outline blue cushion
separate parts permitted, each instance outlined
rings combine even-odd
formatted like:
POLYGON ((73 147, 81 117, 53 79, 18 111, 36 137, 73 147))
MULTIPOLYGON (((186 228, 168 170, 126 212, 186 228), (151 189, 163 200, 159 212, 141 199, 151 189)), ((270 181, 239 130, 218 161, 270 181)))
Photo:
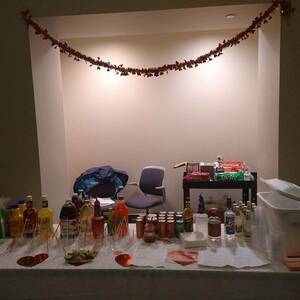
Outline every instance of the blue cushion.
POLYGON ((152 207, 158 205, 162 203, 162 199, 161 197, 153 196, 146 196, 140 195, 142 196, 136 196, 131 198, 126 201, 126 205, 132 208, 143 209, 151 208, 152 207))

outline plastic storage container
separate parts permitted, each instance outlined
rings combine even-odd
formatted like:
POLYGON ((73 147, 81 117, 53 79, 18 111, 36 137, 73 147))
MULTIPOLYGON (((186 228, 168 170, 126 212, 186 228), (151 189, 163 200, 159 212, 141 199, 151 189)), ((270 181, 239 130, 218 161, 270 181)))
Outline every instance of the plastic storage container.
POLYGON ((273 260, 281 259, 285 256, 300 256, 300 187, 290 183, 277 179, 272 179, 268 180, 262 180, 273 190, 270 192, 262 192, 258 193, 258 206, 261 207, 260 222, 260 230, 264 231, 265 239, 265 248, 267 251, 269 258, 273 260))

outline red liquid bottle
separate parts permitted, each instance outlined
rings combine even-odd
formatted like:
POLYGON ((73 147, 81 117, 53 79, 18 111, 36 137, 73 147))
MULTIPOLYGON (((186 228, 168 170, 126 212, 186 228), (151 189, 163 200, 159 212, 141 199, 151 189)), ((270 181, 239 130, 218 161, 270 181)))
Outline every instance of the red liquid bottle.
POLYGON ((92 231, 94 239, 98 239, 103 238, 104 232, 104 218, 105 217, 101 216, 101 208, 100 203, 96 198, 94 205, 94 216, 92 220, 92 231))
POLYGON ((119 237, 123 237, 127 235, 128 233, 128 210, 125 204, 124 198, 123 196, 119 196, 118 198, 117 205, 116 209, 114 213, 115 228, 115 232, 119 237))
POLYGON ((24 228, 23 233, 24 237, 29 238, 33 238, 35 234, 37 223, 38 218, 37 211, 33 206, 32 196, 28 195, 30 196, 27 196, 26 207, 27 207, 23 214, 24 228))

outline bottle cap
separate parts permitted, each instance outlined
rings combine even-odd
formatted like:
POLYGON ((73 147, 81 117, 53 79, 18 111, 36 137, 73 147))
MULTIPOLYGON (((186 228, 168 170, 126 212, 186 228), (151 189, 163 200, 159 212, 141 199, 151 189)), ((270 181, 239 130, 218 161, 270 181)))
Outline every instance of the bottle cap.
POLYGON ((18 204, 13 204, 9 205, 8 209, 14 209, 18 208, 18 204))
POLYGON ((27 195, 26 198, 26 203, 28 201, 32 201, 32 195, 27 195))

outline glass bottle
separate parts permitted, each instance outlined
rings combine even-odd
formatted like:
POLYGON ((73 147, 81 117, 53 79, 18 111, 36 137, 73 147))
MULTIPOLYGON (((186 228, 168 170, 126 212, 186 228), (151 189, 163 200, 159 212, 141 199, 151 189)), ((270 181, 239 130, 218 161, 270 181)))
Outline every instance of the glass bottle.
POLYGON ((61 210, 60 215, 60 228, 61 238, 64 239, 74 239, 78 234, 78 224, 77 211, 75 206, 72 202, 71 200, 66 200, 66 201, 61 210))
POLYGON ((208 232, 208 216, 205 211, 205 205, 203 197, 201 193, 199 196, 198 213, 194 215, 195 221, 195 230, 196 232, 200 232, 207 236, 208 232))
POLYGON ((228 196, 227 199, 227 208, 224 214, 224 223, 225 235, 227 239, 231 239, 234 238, 235 234, 235 215, 233 211, 232 210, 232 200, 230 196, 228 196))
POLYGON ((186 205, 185 209, 184 207, 183 215, 185 231, 188 232, 193 232, 193 216, 191 206, 189 199, 186 199, 185 203, 186 205))
POLYGON ((23 216, 17 204, 16 204, 9 206, 9 219, 8 217, 9 229, 10 237, 15 238, 19 237, 22 235, 23 227, 23 216))
POLYGON ((39 234, 42 238, 46 239, 50 237, 53 233, 53 212, 48 206, 48 199, 46 195, 43 195, 42 198, 42 207, 38 212, 38 216, 39 234))
POLYGON ((125 204, 124 197, 120 195, 118 198, 116 209, 114 213, 114 224, 115 232, 119 237, 123 237, 127 235, 128 233, 128 210, 125 204))
POLYGON ((244 222, 244 233, 245 237, 246 237, 250 238, 251 236, 252 227, 251 216, 251 211, 248 209, 247 208, 244 222))
POLYGON ((100 202, 96 199, 94 203, 94 216, 92 220, 92 230, 94 239, 99 239, 103 237, 104 233, 104 219, 102 215, 101 217, 101 209, 100 202))
POLYGON ((107 227, 108 235, 114 235, 114 212, 112 208, 111 207, 108 209, 107 216, 107 227))
POLYGON ((237 206, 235 212, 236 217, 235 220, 235 229, 236 235, 241 235, 243 231, 243 220, 241 211, 239 206, 237 206))
POLYGON ((86 235, 91 235, 92 233, 92 220, 94 216, 94 210, 93 206, 90 202, 89 200, 85 200, 83 205, 80 210, 80 232, 86 235))
POLYGON ((26 202, 26 207, 27 207, 23 214, 24 229, 23 232, 24 237, 29 238, 33 238, 35 234, 37 225, 37 211, 33 206, 32 196, 30 195, 26 197, 27 201, 26 202))
POLYGON ((212 208, 210 211, 210 216, 208 220, 208 235, 209 239, 213 241, 220 240, 221 236, 221 221, 219 217, 218 216, 218 209, 216 208, 212 208))

